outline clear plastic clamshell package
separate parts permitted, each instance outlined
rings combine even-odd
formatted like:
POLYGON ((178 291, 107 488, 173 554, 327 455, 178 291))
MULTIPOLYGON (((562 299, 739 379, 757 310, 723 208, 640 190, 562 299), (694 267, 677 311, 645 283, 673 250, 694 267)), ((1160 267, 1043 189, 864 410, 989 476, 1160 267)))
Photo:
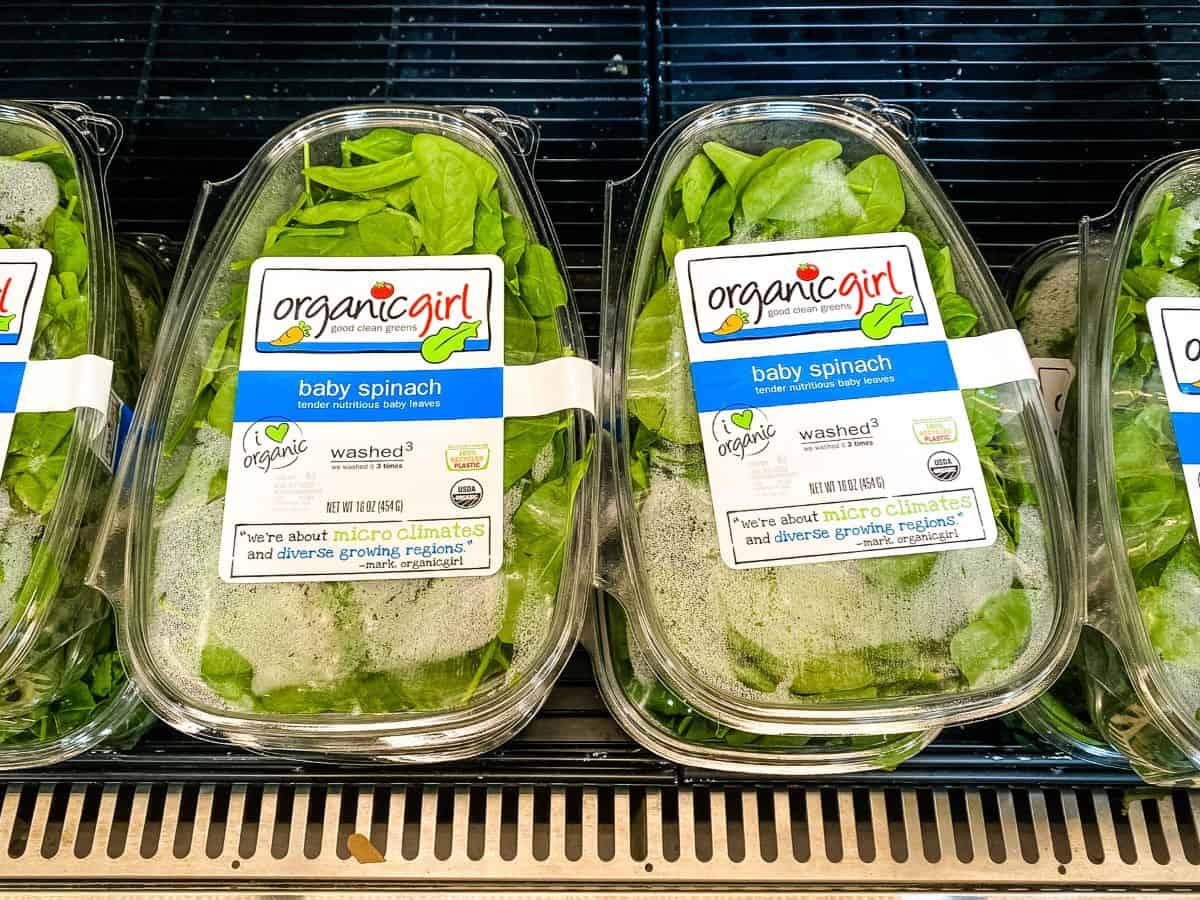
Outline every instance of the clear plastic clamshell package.
POLYGON ((594 564, 592 446, 594 382, 561 253, 529 171, 537 134, 527 122, 490 110, 373 105, 327 111, 297 122, 267 143, 237 178, 206 190, 228 195, 219 212, 210 201, 197 212, 134 425, 135 454, 127 457, 90 578, 118 603, 123 646, 134 678, 155 712, 180 731, 291 755, 436 762, 481 753, 515 733, 539 708, 579 636, 594 564))
MULTIPOLYGON (((1005 292, 1016 323, 1034 363, 1049 418, 1059 432, 1069 475, 1075 464, 1078 393, 1072 391, 1076 371, 1078 327, 1079 245, 1077 234, 1051 239, 1029 249, 1009 268, 1005 292)), ((1087 648, 1100 637, 1085 627, 1071 662, 1061 676, 1043 695, 1017 713, 1024 728, 1058 749, 1102 766, 1128 768, 1128 761, 1106 741, 1092 719, 1086 662, 1087 648)))
POLYGON ((1088 562, 1088 623, 1101 637, 1083 645, 1095 719, 1107 739, 1127 756, 1137 773, 1154 784, 1200 784, 1200 551, 1195 517, 1200 510, 1200 262, 1200 154, 1186 151, 1152 163, 1128 184, 1112 214, 1080 224, 1082 303, 1087 304, 1080 337, 1085 354, 1079 373, 1080 396, 1087 398, 1079 436, 1080 526, 1088 562))
POLYGON ((605 510, 599 583, 622 605, 642 671, 708 719, 753 735, 906 735, 1010 712, 1035 698, 1060 673, 1074 647, 1083 600, 1062 467, 1028 356, 992 278, 957 216, 910 145, 911 116, 866 96, 843 98, 762 98, 713 105, 678 120, 655 145, 638 177, 609 189, 601 409, 613 437, 603 468, 614 485, 605 510))
POLYGON ((104 176, 121 136, 120 124, 77 103, 0 103, 0 439, 5 449, 0 496, 3 512, 0 539, 0 769, 50 764, 78 753, 116 735, 138 730, 146 718, 117 654, 110 604, 84 584, 84 573, 111 481, 111 471, 128 418, 121 401, 135 395, 138 375, 126 354, 127 332, 104 176))

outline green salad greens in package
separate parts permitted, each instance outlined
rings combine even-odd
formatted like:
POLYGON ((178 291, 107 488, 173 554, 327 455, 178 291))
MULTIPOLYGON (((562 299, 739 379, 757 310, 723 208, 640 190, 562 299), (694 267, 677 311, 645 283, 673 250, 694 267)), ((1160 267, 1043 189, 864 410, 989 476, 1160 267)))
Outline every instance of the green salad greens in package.
POLYGON ((595 619, 595 644, 592 653, 603 655, 594 667, 603 699, 616 720, 637 742, 659 755, 683 765, 727 771, 797 775, 841 774, 871 770, 891 770, 923 749, 937 736, 938 730, 883 736, 864 735, 818 736, 795 734, 756 734, 721 724, 691 707, 657 677, 629 628, 623 608, 611 596, 599 599, 595 619))
POLYGON ((123 353, 129 339, 102 173, 120 135, 119 125, 76 104, 0 104, 0 359, 6 393, 19 387, 21 400, 0 412, 6 450, 2 475, 3 530, 0 545, 0 769, 22 768, 60 761, 116 736, 136 736, 149 721, 117 653, 113 613, 107 601, 82 582, 111 478, 111 469, 128 415, 118 400, 135 396, 138 372, 123 353))
POLYGON ((613 424, 616 448, 611 462, 622 559, 602 569, 655 676, 690 705, 717 722, 754 734, 863 735, 914 732, 1005 713, 1031 700, 1058 674, 1074 645, 1081 602, 1063 477, 1026 353, 989 274, 956 215, 904 138, 905 112, 862 99, 754 99, 711 106, 676 123, 649 160, 640 197, 609 217, 608 234, 630 236, 609 276, 604 409, 613 424))
POLYGON ((593 406, 591 380, 563 263, 508 118, 443 109, 375 107, 328 111, 298 123, 265 145, 242 175, 190 272, 177 280, 176 299, 135 424, 138 447, 127 494, 114 504, 108 542, 120 538, 124 583, 95 575, 124 599, 124 630, 134 674, 157 713, 182 730, 272 750, 424 760, 471 755, 502 741, 538 709, 581 628, 591 568, 589 442, 580 408, 593 406))
MULTIPOLYGON (((1049 417, 1059 430, 1067 470, 1073 469, 1076 438, 1078 392, 1072 391, 1077 361, 1079 266, 1079 243, 1076 235, 1045 241, 1023 254, 1010 269, 1006 293, 1015 319, 1032 357, 1049 417)), ((1107 742, 1092 718, 1086 663, 1088 648, 1094 646, 1099 637, 1084 627, 1079 644, 1066 671, 1043 695, 1020 711, 1018 725, 1057 748, 1100 765, 1126 767, 1126 759, 1107 742)))
POLYGON ((1080 446, 1089 570, 1089 621, 1103 636, 1084 647, 1095 717, 1106 738, 1127 755, 1135 770, 1150 782, 1200 784, 1200 544, 1196 543, 1200 474, 1196 437, 1200 339, 1200 157, 1186 152, 1153 163, 1129 184, 1116 211, 1100 220, 1085 220, 1081 230, 1083 292, 1098 312, 1084 318, 1083 340, 1091 356, 1081 368, 1081 394, 1089 399, 1080 446))

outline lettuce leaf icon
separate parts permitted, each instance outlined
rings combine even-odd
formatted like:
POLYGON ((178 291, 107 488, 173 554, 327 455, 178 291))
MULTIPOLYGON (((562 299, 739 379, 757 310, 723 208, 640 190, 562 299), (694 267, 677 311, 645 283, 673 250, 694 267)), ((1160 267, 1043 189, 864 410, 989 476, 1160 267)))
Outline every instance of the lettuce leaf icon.
POLYGON ((895 298, 889 302, 876 304, 872 309, 863 315, 860 321, 860 329, 869 338, 875 340, 883 340, 896 328, 902 325, 903 314, 911 311, 913 298, 909 296, 895 298))
POLYGON ((464 350, 467 339, 477 337, 481 321, 469 321, 456 326, 445 326, 423 341, 420 348, 420 354, 425 361, 432 364, 444 363, 453 353, 464 350))

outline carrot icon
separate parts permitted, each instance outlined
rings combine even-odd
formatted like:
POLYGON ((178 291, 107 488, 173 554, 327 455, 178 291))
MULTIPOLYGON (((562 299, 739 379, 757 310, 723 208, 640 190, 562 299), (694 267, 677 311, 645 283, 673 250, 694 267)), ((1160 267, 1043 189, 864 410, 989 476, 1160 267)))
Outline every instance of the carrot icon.
POLYGON ((310 334, 311 330, 307 323, 302 321, 289 327, 277 338, 269 342, 272 346, 281 347, 291 346, 298 343, 310 334))
POLYGON ((748 322, 748 314, 743 310, 739 310, 729 315, 712 334, 718 336, 724 336, 736 333, 742 329, 748 322))

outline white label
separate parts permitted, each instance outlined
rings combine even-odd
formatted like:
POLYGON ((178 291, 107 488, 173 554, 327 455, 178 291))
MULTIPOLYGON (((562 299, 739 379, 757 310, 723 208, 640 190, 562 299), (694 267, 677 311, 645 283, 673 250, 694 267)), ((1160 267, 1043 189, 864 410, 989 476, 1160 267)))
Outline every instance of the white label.
POLYGON ((220 576, 231 582, 313 581, 483 575, 498 571, 503 557, 503 264, 497 256, 400 258, 263 258, 251 266, 232 439, 220 561, 220 576))
MULTIPOLYGON (((996 539, 995 525, 958 378, 919 243, 913 235, 899 233, 684 250, 676 256, 676 270, 722 560, 735 569, 990 546, 996 539)), ((1001 333, 964 340, 984 342, 977 347, 1016 348, 1016 357, 981 365, 978 377, 1032 376, 1021 341, 1001 333)))
POLYGON ((1052 358, 1033 358, 1032 362, 1036 372, 1045 407, 1055 433, 1059 432, 1065 409, 1066 398, 1075 377, 1075 367, 1071 360, 1052 358))
POLYGON ((1200 527, 1200 450, 1200 298, 1155 297, 1148 302, 1146 310, 1185 479, 1194 522, 1200 527))

